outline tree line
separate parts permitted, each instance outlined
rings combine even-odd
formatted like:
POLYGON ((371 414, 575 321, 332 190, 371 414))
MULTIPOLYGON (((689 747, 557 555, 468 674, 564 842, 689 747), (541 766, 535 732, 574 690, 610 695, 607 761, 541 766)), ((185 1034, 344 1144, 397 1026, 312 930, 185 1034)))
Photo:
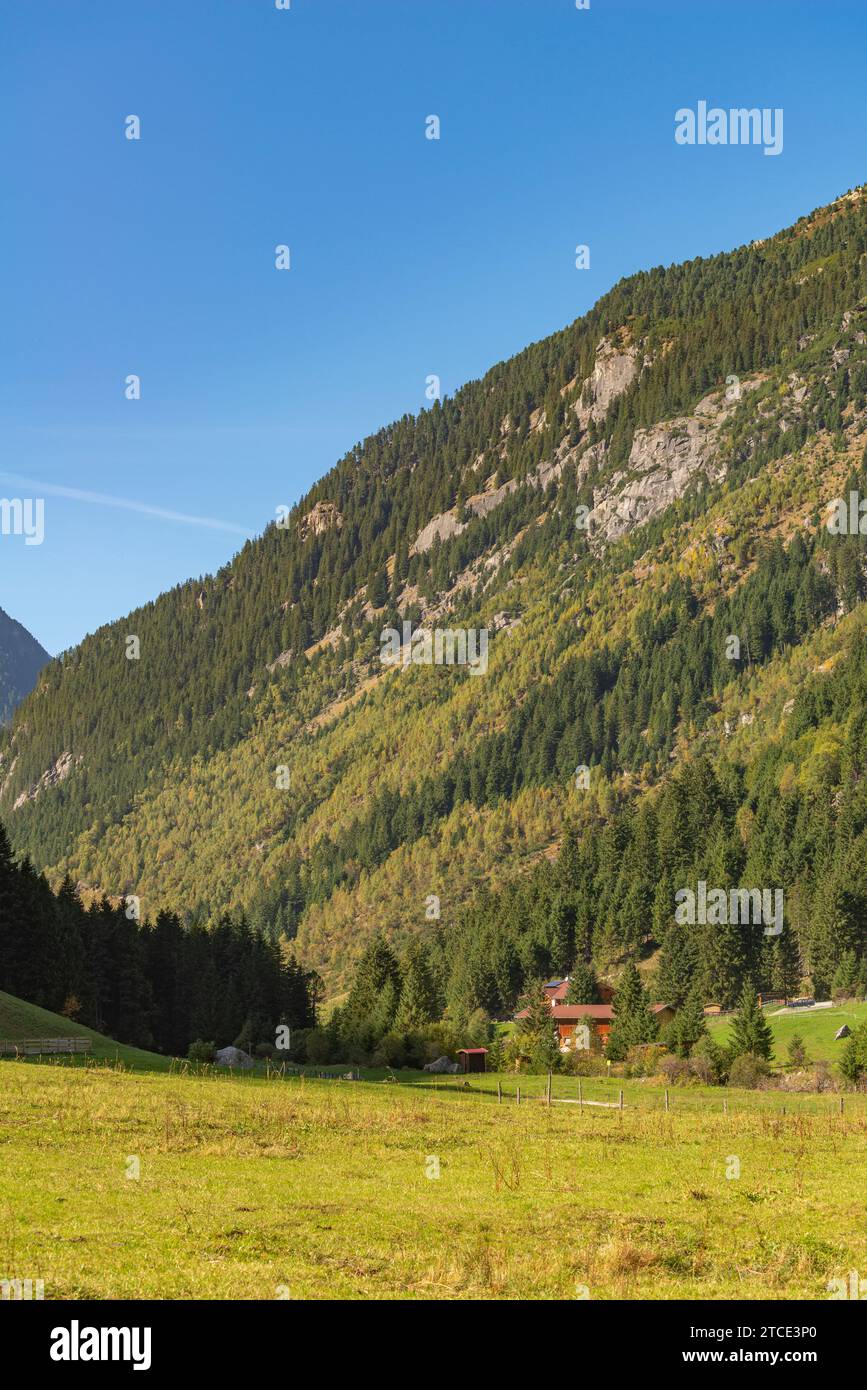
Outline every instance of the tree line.
POLYGON ((162 911, 153 923, 137 920, 124 902, 112 903, 105 897, 86 908, 68 878, 56 893, 26 860, 15 862, 4 827, 0 826, 0 989, 110 1036, 120 1042, 172 1055, 185 1055, 193 1040, 203 1039, 250 1048, 273 1043, 280 1023, 304 1029, 314 1024, 321 982, 267 935, 252 928, 243 916, 224 916, 211 925, 184 926, 176 914, 162 911))

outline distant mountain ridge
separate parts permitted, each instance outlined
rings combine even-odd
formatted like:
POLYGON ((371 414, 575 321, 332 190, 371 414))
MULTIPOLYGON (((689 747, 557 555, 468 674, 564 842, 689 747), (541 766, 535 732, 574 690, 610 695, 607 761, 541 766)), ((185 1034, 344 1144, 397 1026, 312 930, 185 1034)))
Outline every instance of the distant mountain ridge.
MULTIPOLYGON (((830 535, 823 523, 825 505, 867 481, 867 197, 861 187, 771 237, 725 254, 641 272, 620 282, 581 318, 414 417, 407 416, 355 446, 297 505, 214 576, 181 585, 54 660, 0 739, 0 812, 13 845, 58 882, 65 873, 91 891, 140 896, 143 914, 194 903, 196 919, 232 909, 289 938, 335 990, 373 931, 404 938, 455 922, 473 899, 556 854, 568 828, 591 839, 605 828, 611 901, 588 894, 588 936, 607 950, 642 939, 655 854, 645 851, 646 875, 614 876, 632 811, 701 750, 732 789, 726 805, 745 851, 758 846, 749 767, 791 743, 790 798, 845 797, 863 782, 853 694, 864 680, 856 655, 867 612, 864 537, 830 535), (381 660, 381 631, 403 625, 486 630, 491 635, 487 673, 381 660), (128 634, 140 637, 140 659, 127 660, 128 634)), ((820 852, 816 850, 799 887, 806 933, 820 852)), ((541 933, 543 913, 522 902, 515 915, 541 933)), ((796 871, 783 867, 768 882, 788 888, 796 871)))
POLYGON ((0 608, 0 724, 10 720, 16 708, 34 687, 40 670, 51 660, 50 655, 32 635, 16 620, 0 608))

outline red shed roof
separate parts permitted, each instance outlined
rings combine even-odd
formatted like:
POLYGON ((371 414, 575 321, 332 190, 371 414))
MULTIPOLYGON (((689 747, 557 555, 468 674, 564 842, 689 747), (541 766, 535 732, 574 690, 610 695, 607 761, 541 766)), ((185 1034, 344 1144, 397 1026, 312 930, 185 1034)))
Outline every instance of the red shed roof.
POLYGON ((488 1049, 484 1047, 479 1047, 477 1048, 464 1048, 458 1049, 458 1054, 487 1054, 488 1049))
POLYGON ((609 1004, 583 1004, 581 1005, 559 1005, 552 1008, 551 1012, 554 1019, 561 1021, 568 1021, 589 1017, 602 1021, 611 1020, 613 1016, 613 1006, 609 1004))

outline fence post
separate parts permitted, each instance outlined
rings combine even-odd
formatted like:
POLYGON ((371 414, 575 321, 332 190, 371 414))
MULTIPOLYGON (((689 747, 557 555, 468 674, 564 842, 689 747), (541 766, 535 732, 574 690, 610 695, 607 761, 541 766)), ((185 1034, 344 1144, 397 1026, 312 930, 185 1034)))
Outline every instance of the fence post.
POLYGON ((844 1112, 844 1098, 842 1093, 839 1098, 839 1111, 842 1116, 844 1112))
POLYGON ((497 1088, 498 1104, 502 1104, 502 1085, 500 1079, 497 1083, 497 1088))
POLYGON ((622 1112, 623 1108, 623 1092, 622 1087, 619 1091, 619 1108, 622 1112))
POLYGON ((664 1094, 664 1107, 666 1112, 670 1111, 669 1110, 669 1092, 666 1087, 664 1094))
POLYGON ((516 1089, 516 1104, 520 1106, 520 1101, 521 1095, 520 1086, 518 1085, 516 1089))
POLYGON ((546 1104, 550 1109, 551 1101, 552 1075, 549 1070, 547 1078, 546 1099, 546 1104))
POLYGON ((579 1077, 578 1084, 579 1113, 583 1113, 583 1092, 582 1081, 579 1077))

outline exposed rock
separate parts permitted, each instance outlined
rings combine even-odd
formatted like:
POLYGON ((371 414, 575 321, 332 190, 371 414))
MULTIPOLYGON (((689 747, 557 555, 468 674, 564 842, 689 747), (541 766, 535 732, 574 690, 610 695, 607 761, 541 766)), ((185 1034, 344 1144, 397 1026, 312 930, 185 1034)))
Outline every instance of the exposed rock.
POLYGON ((254 1064, 252 1058, 242 1050, 232 1045, 215 1051, 215 1065, 246 1070, 252 1068, 254 1064))
POLYGON ((849 1037, 851 1034, 851 1030, 847 1024, 843 1024, 837 1031, 835 1034, 835 1040, 840 1040, 849 1037))
MULTIPOLYGON (((720 428, 736 408, 738 400, 718 391, 702 398, 693 414, 658 423, 650 428, 636 430, 626 468, 605 481, 605 486, 594 490, 594 505, 589 518, 590 537, 595 540, 615 541, 633 527, 649 520, 682 496, 693 476, 701 470, 710 482, 719 482, 725 473, 725 464, 716 457, 716 445, 720 428)), ((586 451, 578 467, 579 486, 586 459, 588 472, 596 445, 586 451)), ((761 383, 761 378, 740 382, 738 394, 756 389, 761 383)))
POLYGON ((335 504, 331 502, 321 501, 316 503, 308 514, 300 520, 298 528, 300 539, 305 540, 309 534, 318 535, 326 533, 333 526, 338 529, 342 528, 343 520, 342 516, 335 504))
POLYGON ((73 766, 79 764, 82 758, 74 759, 71 751, 64 751, 42 775, 37 783, 21 793, 13 804, 13 810, 17 810, 29 801, 35 801, 42 790, 64 781, 72 770, 73 766))
POLYGON ((421 531, 410 549, 410 554, 420 554, 430 549, 437 539, 445 540, 462 532, 464 525, 458 521, 454 510, 433 517, 421 531))
POLYGON ((287 649, 279 654, 277 658, 272 662, 267 664, 266 668, 271 674, 277 669, 285 666, 289 664, 292 658, 292 649, 287 649))
POLYGON ((620 348, 609 338, 602 338, 597 347, 594 367, 582 390, 581 395, 574 408, 578 420, 582 428, 586 428, 591 421, 600 422, 605 416, 611 403, 626 390, 634 379, 639 369, 639 352, 636 346, 620 348))
POLYGON ((595 539, 616 540, 634 526, 643 523, 666 508, 683 494, 691 478, 701 469, 716 481, 724 470, 713 468, 712 457, 716 427, 690 416, 681 418, 636 431, 629 458, 627 471, 614 475, 603 488, 594 490, 594 505, 589 518, 590 535, 595 539), (640 475, 626 481, 630 473, 640 475))
MULTIPOLYGON (((513 492, 515 491, 518 485, 515 480, 509 479, 501 487, 468 497, 466 507, 476 516, 484 516, 493 510, 513 492)), ((459 523, 456 534, 464 528, 459 523)))
POLYGON ((440 1074, 455 1074, 460 1071, 460 1067, 458 1063, 452 1062, 446 1056, 442 1056, 435 1061, 425 1064, 423 1069, 428 1072, 440 1074))

